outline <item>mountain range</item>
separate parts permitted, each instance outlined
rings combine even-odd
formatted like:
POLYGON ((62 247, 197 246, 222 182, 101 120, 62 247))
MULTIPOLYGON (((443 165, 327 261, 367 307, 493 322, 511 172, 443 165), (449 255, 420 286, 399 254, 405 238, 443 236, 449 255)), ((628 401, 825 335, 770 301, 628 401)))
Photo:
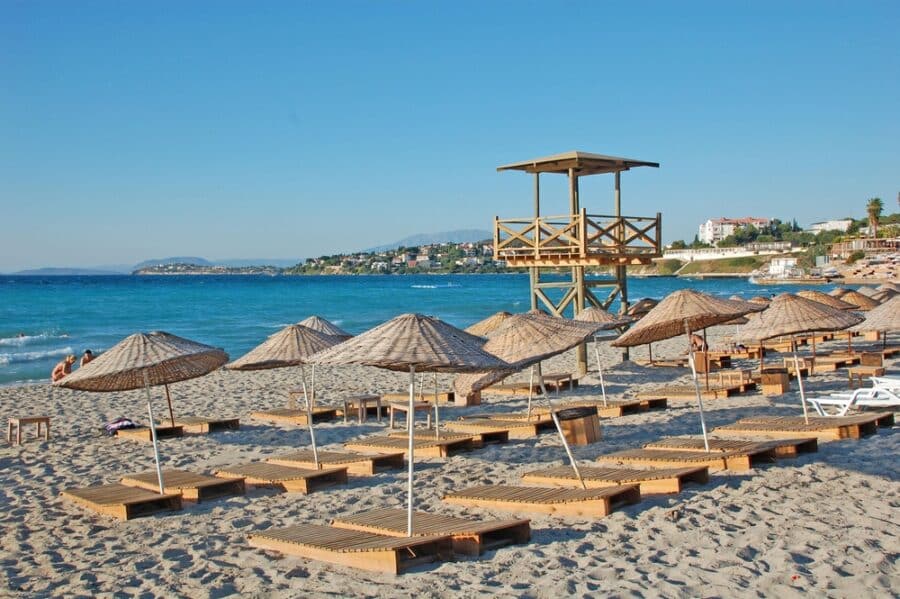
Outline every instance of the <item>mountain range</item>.
POLYGON ((417 234, 402 239, 396 242, 362 250, 363 252, 370 253, 396 249, 399 247, 416 247, 422 245, 445 243, 462 243, 483 241, 488 239, 492 239, 493 233, 487 230, 471 229, 465 229, 428 234, 417 234))

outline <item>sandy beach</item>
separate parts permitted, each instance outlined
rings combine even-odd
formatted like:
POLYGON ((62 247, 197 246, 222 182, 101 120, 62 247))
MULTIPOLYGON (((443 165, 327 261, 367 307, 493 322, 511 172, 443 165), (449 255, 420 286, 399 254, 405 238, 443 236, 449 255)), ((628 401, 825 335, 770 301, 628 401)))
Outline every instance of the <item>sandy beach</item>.
MULTIPOLYGON (((69 596, 174 597, 400 596, 443 597, 663 596, 667 597, 778 596, 888 597, 900 595, 900 528, 896 522, 900 500, 900 435, 895 427, 858 441, 820 443, 818 452, 746 472, 713 474, 708 485, 690 485, 682 494, 645 496, 640 503, 596 520, 532 515, 532 542, 486 552, 483 556, 417 567, 401 576, 375 574, 257 550, 248 546, 247 535, 253 531, 300 522, 326 524, 335 516, 380 507, 405 505, 405 470, 351 478, 350 484, 305 496, 252 488, 243 496, 185 505, 184 511, 123 522, 95 514, 59 497, 65 488, 117 481, 124 475, 153 468, 151 445, 107 437, 100 432, 103 423, 121 415, 146 423, 144 392, 93 394, 34 385, 0 388, 3 417, 43 414, 53 417, 50 442, 30 438, 21 446, 1 446, 2 483, 0 595, 31 597, 69 596)), ((298 385, 297 369, 251 372, 222 371, 171 386, 176 415, 241 416, 241 430, 161 441, 163 466, 206 472, 308 446, 306 429, 249 420, 251 410, 285 406, 288 389, 298 385)), ((442 459, 416 460, 417 509, 475 518, 509 517, 507 512, 453 506, 440 502, 443 494, 475 484, 496 483, 521 484, 521 474, 538 466, 562 465, 566 456, 556 434, 545 434, 442 459)), ((574 449, 582 465, 601 453, 635 447, 665 436, 700 433, 696 405, 678 403, 665 410, 602 421, 602 442, 574 449)), ((320 368, 318 379, 324 403, 348 393, 402 391, 406 376, 372 368, 320 368)), ((603 346, 610 396, 625 397, 679 377, 687 383, 688 371, 619 362, 619 350, 603 346)), ((711 429, 749 415, 801 413, 796 392, 772 399, 756 394, 707 402, 711 429)), ((336 449, 350 439, 383 431, 387 424, 334 421, 316 426, 320 445, 336 449)), ((481 407, 447 408, 442 418, 453 419, 468 413, 525 408, 525 399, 489 396, 481 407)), ((809 394, 846 390, 846 372, 812 376, 806 384, 809 394)), ((574 390, 559 397, 599 397, 597 378, 592 373, 574 390)), ((545 372, 574 370, 572 352, 546 362, 545 372)), ((684 339, 654 345, 654 356, 677 355, 684 339)), ((153 390, 159 417, 166 407, 161 389, 153 390)), ((632 356, 647 356, 641 347, 632 356)))

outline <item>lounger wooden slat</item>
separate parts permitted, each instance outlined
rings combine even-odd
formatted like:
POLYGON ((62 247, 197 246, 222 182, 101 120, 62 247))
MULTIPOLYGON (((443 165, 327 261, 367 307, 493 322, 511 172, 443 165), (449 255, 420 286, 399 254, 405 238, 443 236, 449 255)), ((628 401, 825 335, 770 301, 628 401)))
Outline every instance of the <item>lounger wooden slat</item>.
MULTIPOLYGON (((200 502, 224 496, 241 495, 245 493, 244 478, 224 478, 179 470, 173 469, 163 470, 164 492, 168 494, 180 493, 184 500, 200 502)), ((141 488, 150 491, 158 491, 158 480, 156 471, 150 471, 144 473, 123 477, 121 481, 124 485, 141 488)))
POLYGON ((186 433, 195 434, 207 434, 230 430, 237 430, 241 427, 239 418, 208 418, 200 417, 186 416, 175 418, 175 424, 182 427, 186 433))
POLYGON ((459 421, 491 420, 497 423, 527 423, 528 427, 520 431, 515 432, 511 431, 510 438, 520 438, 515 435, 520 434, 525 435, 522 438, 532 437, 540 433, 555 431, 555 425, 547 410, 545 408, 543 411, 533 410, 530 418, 526 413, 513 412, 493 413, 494 414, 484 413, 476 414, 460 417, 459 421))
MULTIPOLYGON (((446 457, 460 451, 468 451, 474 448, 474 442, 472 436, 466 435, 461 437, 434 439, 433 434, 429 437, 415 438, 414 443, 415 457, 446 457)), ((408 437, 402 436, 374 436, 355 440, 345 443, 344 447, 350 450, 364 453, 395 452, 401 452, 405 454, 408 449, 408 437)))
MULTIPOLYGON (((692 385, 686 386, 669 386, 638 393, 637 398, 642 399, 666 399, 671 402, 686 401, 696 401, 696 391, 692 385)), ((703 400, 709 400, 724 399, 756 388, 754 380, 739 384, 723 385, 711 385, 708 390, 701 384, 701 396, 703 400)))
MULTIPOLYGON (((817 439, 814 437, 773 440, 728 439, 714 438, 709 439, 709 446, 711 451, 726 452, 733 452, 750 451, 758 449, 773 450, 775 458, 792 458, 802 453, 811 453, 817 451, 817 439)), ((677 451, 702 452, 706 451, 703 439, 695 437, 671 437, 651 442, 643 446, 648 449, 653 449, 677 451)))
POLYGON ((424 537, 400 538, 353 530, 308 524, 299 524, 293 526, 256 532, 249 535, 249 544, 254 547, 334 564, 348 566, 370 571, 398 574, 414 566, 453 557, 450 537, 424 537))
MULTIPOLYGON (((308 425, 307 413, 305 409, 276 409, 252 412, 250 417, 255 419, 297 425, 308 425)), ((336 419, 338 410, 335 408, 323 406, 313 408, 313 423, 330 421, 336 419)))
MULTIPOLYGON (((399 402, 408 401, 409 397, 408 392, 404 393, 387 393, 380 395, 385 405, 392 402, 399 402)), ((454 403, 455 399, 455 394, 452 390, 448 392, 440 392, 437 394, 439 403, 454 403)), ((415 395, 415 401, 434 403, 435 393, 426 391, 415 395)))
POLYGON ((447 494, 442 499, 449 503, 467 506, 484 507, 523 513, 543 513, 564 516, 604 517, 619 507, 640 502, 640 492, 637 485, 629 485, 587 490, 577 489, 500 485, 478 486, 447 494))
MULTIPOLYGON (((152 433, 150 427, 141 426, 136 428, 126 429, 118 429, 115 435, 119 438, 138 441, 152 442, 152 433)), ((156 427, 156 435, 158 440, 170 438, 182 437, 184 434, 184 429, 180 426, 166 426, 162 425, 156 427)))
MULTIPOLYGON (((482 394, 508 395, 515 395, 528 396, 529 392, 529 383, 524 382, 520 383, 512 383, 496 384, 481 390, 482 394)), ((531 385, 531 391, 532 395, 540 395, 541 391, 540 384, 536 382, 531 385)))
POLYGON ((795 437, 799 434, 814 435, 820 440, 856 439, 876 433, 879 426, 894 426, 894 417, 892 413, 885 412, 845 417, 810 417, 807 425, 802 417, 764 417, 746 418, 732 424, 719 427, 714 431, 726 434, 742 434, 772 437, 795 437))
MULTIPOLYGON (((578 407, 592 407, 596 408, 598 415, 603 418, 614 418, 632 414, 642 413, 651 410, 667 409, 667 398, 655 398, 631 399, 609 399, 604 406, 602 399, 595 399, 568 401, 556 405, 554 409, 559 410, 578 407)), ((550 413, 543 407, 540 411, 541 415, 550 413)))
MULTIPOLYGON (((646 494, 679 493, 687 481, 705 485, 709 481, 708 466, 656 469, 636 469, 589 467, 582 466, 578 469, 587 488, 602 488, 638 484, 642 496, 646 494)), ((527 483, 568 487, 580 487, 581 485, 571 466, 559 466, 526 472, 521 479, 527 483)))
MULTIPOLYGON (((441 536, 451 536, 454 554, 477 556, 488 550, 508 545, 525 543, 530 540, 530 521, 526 519, 506 520, 474 521, 449 516, 420 512, 413 512, 413 531, 416 536, 436 535, 441 536)), ((336 527, 363 531, 395 537, 407 537, 407 511, 402 509, 383 508, 336 518, 331 524, 336 527)))
POLYGON ((178 493, 168 494, 161 494, 136 487, 119 484, 108 484, 89 487, 68 489, 62 492, 62 497, 99 513, 115 517, 121 520, 129 520, 134 518, 164 511, 177 511, 182 509, 182 496, 178 493))
MULTIPOLYGON (((355 453, 324 451, 318 451, 319 464, 325 467, 346 467, 349 474, 364 476, 370 476, 384 470, 395 469, 402 469, 404 465, 404 452, 398 452, 366 455, 355 453)), ((312 450, 303 450, 266 459, 270 463, 291 467, 297 467, 311 469, 316 467, 312 450)))
POLYGON ((278 488, 288 492, 294 492, 307 494, 323 488, 347 483, 347 467, 341 467, 316 470, 290 467, 277 464, 256 462, 242 465, 223 467, 215 472, 215 476, 225 478, 244 478, 246 484, 258 486, 266 486, 278 488))
MULTIPOLYGON (((481 447, 487 444, 496 443, 507 443, 511 435, 511 428, 500 423, 496 423, 489 420, 479 420, 477 421, 450 421, 442 425, 441 435, 452 435, 471 436, 476 447, 481 447)), ((398 433, 390 433, 391 436, 398 436, 398 433)), ((401 432, 399 436, 405 436, 401 432)))
POLYGON ((671 467, 705 465, 712 471, 725 470, 744 471, 775 460, 775 452, 773 448, 758 448, 751 450, 713 452, 709 453, 651 449, 631 449, 598 456, 597 461, 608 463, 619 463, 657 467, 671 467))

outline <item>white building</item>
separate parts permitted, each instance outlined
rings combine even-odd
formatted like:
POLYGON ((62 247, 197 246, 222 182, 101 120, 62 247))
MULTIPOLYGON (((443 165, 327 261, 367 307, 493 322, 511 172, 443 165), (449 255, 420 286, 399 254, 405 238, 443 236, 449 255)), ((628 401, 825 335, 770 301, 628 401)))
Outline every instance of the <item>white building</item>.
POLYGON ((818 234, 819 232, 826 231, 835 230, 843 232, 847 231, 853 221, 852 219, 838 219, 834 220, 831 220, 813 223, 809 226, 808 231, 809 232, 818 234))
POLYGON ((699 230, 698 237, 700 241, 712 245, 716 244, 735 232, 735 230, 743 226, 752 225, 758 229, 767 228, 770 224, 772 219, 756 217, 727 218, 710 219, 700 225, 699 230))

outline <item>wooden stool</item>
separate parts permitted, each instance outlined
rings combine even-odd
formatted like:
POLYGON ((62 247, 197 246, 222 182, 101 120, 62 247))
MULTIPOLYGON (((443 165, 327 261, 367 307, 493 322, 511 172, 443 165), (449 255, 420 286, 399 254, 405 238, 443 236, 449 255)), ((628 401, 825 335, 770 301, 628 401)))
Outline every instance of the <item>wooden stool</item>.
POLYGON ((411 429, 416 412, 423 411, 427 412, 427 427, 431 429, 431 413, 432 405, 426 402, 415 402, 413 407, 414 412, 411 418, 409 414, 409 403, 393 403, 389 404, 390 409, 389 428, 394 429, 395 412, 402 412, 406 414, 407 422, 407 430, 411 429))
POLYGON ((381 397, 378 395, 358 395, 349 397, 343 399, 344 422, 348 422, 348 413, 355 409, 358 414, 359 423, 365 421, 367 417, 368 409, 369 404, 374 404, 377 411, 377 421, 381 423, 382 409, 381 397))
POLYGON ((44 424, 46 426, 44 434, 45 440, 49 440, 50 432, 50 417, 44 416, 37 416, 33 417, 8 418, 8 442, 13 445, 13 429, 15 424, 16 430, 16 440, 14 444, 21 444, 22 440, 22 426, 33 423, 37 425, 37 437, 41 437, 41 425, 44 424))

